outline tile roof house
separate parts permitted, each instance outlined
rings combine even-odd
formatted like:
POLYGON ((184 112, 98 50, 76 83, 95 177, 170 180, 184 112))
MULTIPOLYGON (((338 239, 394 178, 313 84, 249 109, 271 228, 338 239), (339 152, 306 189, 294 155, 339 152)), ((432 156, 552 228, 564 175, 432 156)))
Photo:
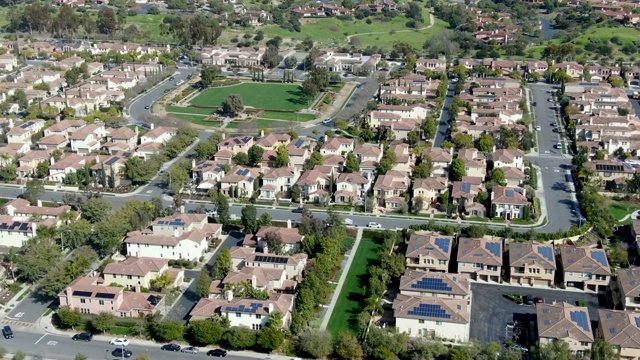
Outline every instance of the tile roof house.
POLYGON ((584 163, 584 166, 593 170, 598 178, 602 189, 615 189, 626 186, 626 181, 632 178, 636 172, 635 168, 629 164, 621 161, 613 160, 595 160, 584 163))
POLYGON ((299 138, 294 141, 290 142, 287 148, 289 153, 290 165, 298 168, 302 168, 306 160, 310 157, 315 143, 308 139, 299 138))
POLYGON ((259 330, 266 326, 271 315, 276 312, 282 313, 282 318, 283 328, 288 328, 291 322, 294 299, 294 295, 288 294, 271 294, 270 298, 266 300, 258 300, 242 298, 235 298, 229 290, 225 295, 225 299, 218 299, 202 298, 194 307, 190 313, 190 320, 197 320, 208 319, 217 314, 228 319, 231 326, 244 326, 255 330, 259 330))
POLYGON ((300 234, 298 228, 292 228, 290 227, 286 228, 274 226, 262 226, 255 235, 251 234, 247 234, 243 242, 243 246, 248 247, 256 247, 264 253, 275 252, 274 249, 267 249, 267 245, 265 238, 270 235, 277 236, 281 239, 283 246, 282 253, 296 253, 300 251, 304 237, 305 236, 300 234))
POLYGON ((78 170, 87 166, 91 166, 95 160, 95 158, 90 156, 84 156, 74 153, 70 153, 59 160, 55 162, 49 166, 49 173, 48 180, 60 183, 63 183, 65 179, 68 174, 77 172, 78 170))
POLYGON ((524 172, 518 168, 514 167, 503 167, 502 170, 504 174, 506 182, 506 187, 517 187, 521 185, 524 181, 526 177, 524 172))
POLYGON ((262 185, 260 188, 260 192, 259 199, 270 200, 274 200, 277 198, 286 198, 286 193, 297 181, 301 175, 297 167, 290 166, 286 167, 266 169, 263 174, 262 181, 262 185))
POLYGON ((123 287, 104 286, 102 278, 81 277, 76 279, 58 294, 60 306, 68 305, 72 309, 79 309, 82 314, 98 314, 102 312, 106 312, 112 314, 117 317, 141 317, 156 313, 159 306, 163 305, 164 301, 164 295, 153 293, 146 293, 125 291, 123 287))
POLYGON ((458 244, 457 260, 458 266, 458 273, 470 275, 471 279, 489 282, 501 283, 501 274, 503 249, 501 240, 493 240, 469 238, 460 238, 458 244))
POLYGON ((307 253, 297 253, 290 255, 278 255, 269 253, 257 252, 255 247, 239 247, 235 246, 230 248, 232 258, 233 268, 239 270, 245 267, 271 269, 285 269, 285 278, 301 281, 308 259, 307 253))
POLYGON ((466 173, 467 176, 471 176, 485 178, 486 176, 486 169, 487 165, 486 158, 483 154, 476 149, 472 148, 466 148, 458 151, 458 156, 456 157, 463 159, 465 163, 466 173))
POLYGON ((405 202, 404 195, 406 191, 408 191, 411 183, 410 179, 406 173, 390 170, 386 174, 378 176, 373 187, 375 199, 378 205, 388 209, 398 209, 403 202, 405 202))
POLYGON ((112 154, 119 151, 126 151, 133 150, 136 148, 138 140, 138 128, 136 127, 135 131, 127 127, 121 127, 116 129, 108 129, 106 137, 107 142, 103 146, 112 154))
POLYGON ((451 163, 453 159, 453 148, 446 150, 441 148, 433 147, 423 149, 421 156, 422 156, 423 162, 427 156, 431 159, 433 168, 431 176, 437 176, 448 177, 448 170, 451 163))
POLYGON ((417 234, 413 233, 409 239, 405 256, 406 260, 406 268, 410 269, 448 272, 451 257, 453 242, 453 237, 441 235, 435 233, 427 234, 417 234))
POLYGON ((177 134, 178 129, 175 127, 166 127, 164 126, 156 127, 151 123, 151 130, 146 133, 140 137, 140 144, 144 144, 152 142, 159 143, 164 143, 170 139, 177 134))
POLYGON ((526 190, 523 188, 514 188, 499 186, 495 185, 492 189, 491 194, 491 204, 492 216, 507 219, 505 220, 518 219, 528 219, 529 203, 526 196, 526 190))
POLYGON ((336 180, 336 191, 334 195, 335 202, 341 204, 350 204, 360 199, 364 199, 371 186, 371 178, 368 178, 365 173, 340 173, 336 180))
MULTIPOLYGON (((285 270, 281 268, 279 269, 266 269, 258 267, 244 267, 237 271, 232 271, 222 280, 213 280, 210 287, 210 293, 209 298, 219 298, 223 296, 225 287, 229 285, 240 285, 244 283, 249 283, 253 288, 271 293, 286 293, 293 294, 297 287, 297 281, 287 279, 285 270)), ((237 294, 233 296, 241 296, 237 294)))
POLYGON ((549 304, 536 304, 537 326, 537 335, 541 347, 559 340, 566 342, 573 353, 581 357, 589 353, 594 340, 588 308, 584 307, 575 306, 565 302, 549 304))
POLYGON ((0 215, 0 246, 7 248, 13 247, 20 248, 26 244, 32 238, 36 237, 37 223, 19 219, 9 215, 0 215))
POLYGON ((465 342, 469 340, 470 318, 470 307, 464 299, 450 299, 435 297, 412 296, 400 294, 396 298, 393 303, 393 311, 396 322, 395 326, 399 332, 407 333, 410 337, 436 337, 452 341, 456 341, 465 342))
POLYGON ((281 134, 271 133, 264 136, 259 139, 255 144, 261 147, 266 150, 268 149, 275 150, 281 146, 288 146, 292 140, 290 134, 281 134))
POLYGON ((323 156, 328 155, 341 155, 346 156, 346 154, 354 150, 355 146, 355 140, 346 138, 331 138, 327 139, 320 149, 320 152, 323 156))
POLYGON ((39 149, 44 150, 58 150, 62 149, 68 145, 69 143, 68 139, 62 135, 50 135, 44 137, 37 141, 37 145, 39 149))
POLYGON ((18 176, 22 178, 26 177, 34 173, 38 165, 42 162, 46 162, 51 163, 52 155, 53 150, 33 150, 35 151, 30 151, 21 156, 18 160, 20 166, 17 168, 18 176))
POLYGON ((492 157, 494 164, 494 168, 514 167, 524 172, 524 152, 519 149, 498 149, 493 152, 492 157))
POLYGON ((513 242, 509 244, 509 253, 510 279, 510 283, 548 286, 552 286, 554 283, 556 267, 556 260, 554 250, 552 245, 530 242, 521 243, 513 242))
POLYGON ((31 137, 41 131, 45 124, 45 121, 40 119, 36 119, 27 121, 21 124, 17 124, 7 132, 7 143, 11 144, 16 143, 31 143, 31 137))
POLYGON ((323 164, 323 166, 330 166, 334 169, 332 169, 332 173, 337 173, 342 171, 344 167, 346 161, 345 156, 341 155, 333 154, 326 154, 328 155, 324 155, 323 164))
POLYGON ((219 182, 220 184, 220 191, 224 194, 230 197, 236 197, 236 192, 238 198, 250 197, 256 189, 261 171, 259 168, 248 168, 237 165, 231 168, 229 172, 225 174, 219 182))
MULTIPOLYGON (((418 179, 414 179, 413 190, 413 199, 420 197, 424 200, 425 205, 434 204, 448 189, 448 179, 445 177, 428 177, 430 178, 418 179)), ((426 205, 424 211, 429 207, 426 205)))
POLYGON ((618 269, 616 280, 612 287, 612 297, 615 304, 620 306, 623 310, 630 311, 640 311, 640 268, 635 267, 631 268, 623 269, 618 269))
POLYGON ((44 136, 57 135, 67 136, 87 125, 87 123, 83 120, 61 120, 63 121, 57 122, 50 127, 44 130, 44 136))
POLYGON ((233 137, 227 138, 220 142, 217 146, 218 151, 228 151, 234 155, 241 152, 247 153, 250 147, 254 145, 254 138, 250 136, 237 136, 233 137))
POLYGON ((596 331, 597 338, 602 339, 613 346, 615 353, 622 359, 627 359, 636 360, 640 358, 640 312, 598 309, 599 319, 598 327, 596 331))
POLYGON ((612 274, 606 252, 602 249, 583 247, 577 247, 563 244, 560 248, 560 263, 563 276, 563 284, 567 287, 573 287, 592 292, 606 292, 609 287, 612 274))
POLYGON ((35 206, 30 205, 29 201, 20 198, 16 198, 8 202, 2 206, 6 214, 11 216, 18 220, 27 221, 35 217, 45 220, 46 219, 50 219, 55 220, 54 224, 58 225, 63 224, 59 217, 63 214, 71 211, 73 209, 68 205, 62 205, 54 207, 42 207, 42 200, 38 200, 35 206))
POLYGON ((470 283, 468 274, 456 274, 430 271, 406 270, 400 281, 399 289, 401 294, 405 295, 435 297, 453 299, 465 299, 470 306, 472 294, 470 288, 470 283))
POLYGON ((218 182, 222 179, 225 174, 224 170, 226 164, 211 160, 204 160, 196 163, 195 158, 192 162, 192 166, 191 170, 192 174, 192 178, 198 191, 208 191, 213 188, 217 187, 218 182))
POLYGON ((397 144, 391 144, 387 150, 396 154, 396 160, 392 169, 398 171, 406 173, 409 175, 411 174, 416 162, 415 154, 409 149, 409 145, 405 143, 399 143, 397 144))
POLYGON ((303 200, 312 201, 320 200, 324 196, 328 195, 328 189, 330 181, 330 174, 326 172, 322 172, 317 169, 311 169, 303 172, 296 183, 300 187, 303 200))
POLYGON ((109 263, 102 272, 102 276, 105 284, 112 286, 116 284, 132 290, 138 287, 150 288, 152 281, 160 276, 166 271, 174 281, 170 287, 178 287, 182 284, 184 277, 184 271, 179 269, 168 268, 169 259, 137 257, 129 257, 125 261, 109 263))
POLYGON ((106 130, 103 123, 93 123, 74 131, 70 136, 71 150, 80 154, 88 154, 92 152, 97 151, 100 149, 102 139, 106 134, 106 130))
POLYGON ((96 156, 95 164, 90 168, 92 176, 96 179, 96 184, 102 184, 103 178, 104 178, 105 184, 110 187, 116 187, 122 184, 123 180, 128 181, 124 175, 124 168, 127 161, 133 156, 133 152, 117 152, 112 155, 107 157, 96 156))
MULTIPOLYGON (((479 193, 480 192, 485 190, 481 182, 464 181, 465 179, 462 181, 453 181, 450 196, 452 203, 456 208, 458 212, 462 212, 469 211, 468 209, 470 205, 474 204, 474 200, 479 193)), ((484 216, 484 214, 473 214, 470 216, 484 216)))
POLYGON ((364 144, 359 144, 354 148, 353 152, 360 165, 360 171, 369 175, 369 178, 373 179, 375 175, 375 170, 377 167, 379 162, 383 156, 383 152, 379 143, 378 145, 367 143, 362 143, 364 144))

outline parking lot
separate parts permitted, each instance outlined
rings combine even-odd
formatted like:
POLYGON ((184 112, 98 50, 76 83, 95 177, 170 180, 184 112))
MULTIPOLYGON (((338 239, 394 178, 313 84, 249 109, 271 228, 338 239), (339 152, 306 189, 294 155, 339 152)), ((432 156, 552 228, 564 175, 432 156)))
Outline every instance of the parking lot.
POLYGON ((606 296, 572 291, 513 286, 497 285, 481 283, 471 283, 472 296, 470 338, 475 339, 484 344, 496 341, 501 343, 507 340, 512 340, 506 338, 506 327, 509 322, 516 321, 527 323, 535 320, 536 305, 519 305, 503 296, 504 294, 511 293, 523 295, 532 294, 530 295, 544 297, 545 303, 560 302, 567 302, 574 305, 580 300, 584 300, 588 308, 591 320, 598 319, 597 313, 598 309, 606 307, 606 296))

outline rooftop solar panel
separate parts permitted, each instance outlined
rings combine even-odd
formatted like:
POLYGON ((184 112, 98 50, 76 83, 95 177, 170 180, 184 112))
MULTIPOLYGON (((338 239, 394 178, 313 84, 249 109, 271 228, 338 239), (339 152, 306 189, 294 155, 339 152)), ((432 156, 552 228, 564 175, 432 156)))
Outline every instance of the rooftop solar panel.
POLYGON ((492 242, 489 242, 485 243, 485 248, 495 256, 498 257, 500 256, 500 250, 501 244, 499 243, 492 242))
POLYGON ((237 175, 242 175, 243 171, 242 169, 238 169, 236 172, 237 175))
POLYGON ((96 293, 95 297, 97 298, 108 299, 114 299, 116 295, 117 294, 107 293, 96 293))
POLYGON ((640 317, 635 317, 635 323, 637 327, 640 327, 640 317))
POLYGON ((442 249, 445 253, 449 253, 450 247, 450 239, 446 238, 436 238, 435 241, 435 245, 442 249))
POLYGON ((416 289, 426 290, 441 291, 450 292, 454 289, 441 279, 437 278, 429 278, 425 276, 421 279, 415 283, 411 284, 411 288, 416 289))
POLYGON ((92 294, 92 292, 88 291, 82 291, 76 290, 71 294, 74 296, 86 297, 90 297, 92 294))
POLYGON ((607 260, 606 255, 603 251, 597 250, 599 251, 591 251, 591 255, 593 259, 599 263, 604 267, 608 267, 609 266, 607 260))
POLYGON ((298 148, 302 146, 304 144, 304 140, 300 139, 296 141, 294 145, 294 146, 298 148))
POLYGON ((591 332, 591 330, 589 320, 585 311, 571 311, 570 313, 570 317, 571 321, 575 323, 579 326, 583 328, 586 332, 591 332))
POLYGON ((514 195, 514 190, 511 190, 509 189, 505 191, 506 196, 509 197, 514 197, 515 193, 514 195))
POLYGON ((550 262, 553 262, 554 258, 553 254, 553 250, 549 247, 543 246, 539 246, 538 249, 539 254, 545 258, 550 262))
POLYGON ((283 264, 287 263, 288 259, 285 257, 267 256, 261 255, 259 255, 255 257, 255 261, 260 262, 274 263, 279 264, 283 264))
POLYGON ((462 191, 466 193, 470 193, 471 189, 471 184, 467 182, 463 182, 462 185, 462 191))
POLYGON ((414 307, 414 309, 408 312, 409 315, 438 318, 449 319, 451 318, 451 315, 446 312, 440 305, 428 304, 421 304, 417 307, 414 307))
POLYGON ((117 162, 120 158, 118 157, 114 157, 110 159, 109 159, 104 163, 109 166, 117 162))

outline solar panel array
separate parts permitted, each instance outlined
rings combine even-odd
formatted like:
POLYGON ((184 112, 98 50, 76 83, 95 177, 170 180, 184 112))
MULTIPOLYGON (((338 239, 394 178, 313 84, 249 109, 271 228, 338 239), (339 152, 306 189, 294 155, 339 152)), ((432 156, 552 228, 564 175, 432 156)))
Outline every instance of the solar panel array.
POLYGON ((545 258, 549 261, 552 262, 554 261, 553 250, 549 247, 543 246, 539 246, 538 249, 539 254, 545 258))
POLYGON ((463 182, 462 185, 462 191, 466 193, 470 193, 471 191, 471 183, 465 182, 463 182))
POLYGON ((72 294, 73 296, 88 297, 92 296, 93 293, 90 291, 84 291, 74 290, 72 294))
POLYGON ((505 189, 505 193, 507 197, 514 197, 515 193, 514 195, 514 190, 508 189, 506 191, 505 189))
POLYGON ((249 307, 245 306, 244 304, 237 307, 234 307, 228 306, 224 309, 227 311, 234 312, 239 312, 256 313, 259 309, 263 307, 263 303, 251 303, 249 307))
POLYGON ((407 313, 410 315, 429 317, 449 319, 451 318, 451 315, 446 312, 440 305, 430 304, 421 304, 417 307, 413 307, 415 308, 407 313))
POLYGON ((450 239, 446 238, 436 238, 435 241, 435 245, 442 249, 445 253, 448 253, 450 249, 450 239))
POLYGON ((97 298, 110 299, 114 299, 116 295, 111 293, 96 293, 95 297, 97 298))
POLYGON ((637 327, 640 327, 640 317, 635 317, 635 322, 637 327))
POLYGON ((450 292, 454 289, 441 279, 437 278, 432 278, 424 277, 416 283, 411 284, 411 288, 415 289, 419 289, 439 291, 445 291, 450 292))
POLYGON ((281 257, 269 256, 259 255, 255 257, 255 261, 260 262, 270 263, 281 264, 286 264, 288 260, 286 257, 281 257))
POLYGON ((596 164, 596 171, 618 172, 620 172, 624 171, 624 166, 622 165, 601 164, 596 164))
POLYGON ((301 147, 304 143, 304 140, 300 139, 299 139, 295 142, 294 146, 297 148, 301 147))
POLYGON ((585 311, 571 311, 570 314, 570 318, 572 322, 577 323, 578 326, 582 327, 585 331, 589 332, 591 331, 590 326, 589 320, 585 311))
POLYGON ((110 166, 115 163, 119 160, 120 160, 120 158, 116 156, 116 157, 111 158, 106 161, 105 164, 109 166, 110 166))
POLYGON ((498 257, 500 256, 500 249, 501 245, 500 243, 492 242, 489 242, 485 243, 485 248, 495 256, 498 257))
POLYGON ((29 223, 16 221, 11 222, 13 223, 0 223, 0 230, 5 230, 14 231, 25 232, 30 231, 30 227, 29 223))
POLYGON ((606 253, 605 255, 604 251, 591 251, 591 255, 593 259, 600 263, 602 266, 607 267, 608 267, 608 261, 607 263, 606 253))

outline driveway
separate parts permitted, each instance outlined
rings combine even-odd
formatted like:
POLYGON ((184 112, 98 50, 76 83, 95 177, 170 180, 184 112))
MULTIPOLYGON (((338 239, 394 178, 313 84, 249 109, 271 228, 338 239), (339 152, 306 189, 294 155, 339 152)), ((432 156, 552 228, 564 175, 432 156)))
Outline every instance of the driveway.
POLYGON ((471 283, 472 296, 470 338, 475 339, 484 344, 495 341, 500 342, 506 341, 506 325, 512 321, 518 321, 525 324, 536 319, 536 307, 532 305, 519 305, 503 296, 508 293, 514 293, 522 295, 530 294, 534 296, 540 296, 544 298, 546 303, 559 302, 567 302, 576 306, 578 300, 584 300, 589 310, 590 319, 598 319, 598 308, 606 308, 606 295, 600 295, 556 289, 548 289, 479 283, 471 283))

